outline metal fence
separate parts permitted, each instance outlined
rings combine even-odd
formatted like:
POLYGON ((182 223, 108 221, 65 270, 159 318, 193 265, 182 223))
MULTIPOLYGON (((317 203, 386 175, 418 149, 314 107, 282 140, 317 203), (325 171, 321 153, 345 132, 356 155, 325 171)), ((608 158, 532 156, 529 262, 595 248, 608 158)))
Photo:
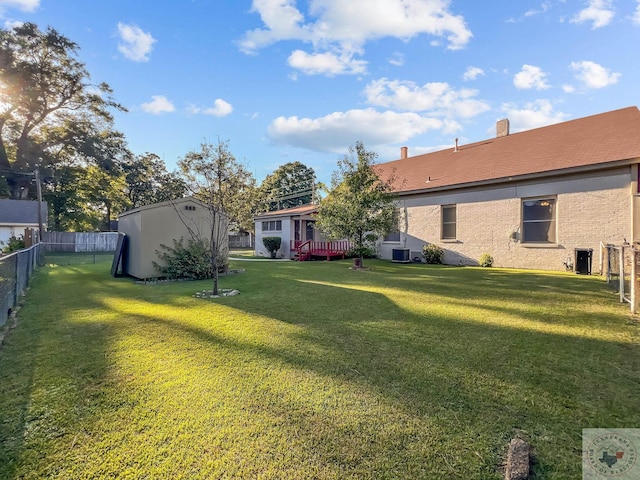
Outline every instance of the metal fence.
POLYGON ((607 283, 613 287, 619 294, 620 302, 626 302, 630 304, 631 311, 634 315, 638 310, 640 299, 640 285, 638 276, 640 275, 640 251, 635 245, 625 244, 620 245, 606 244, 608 245, 601 244, 601 272, 605 276, 607 283))
POLYGON ((37 266, 42 264, 44 251, 41 244, 38 244, 29 248, 21 250, 6 256, 0 257, 0 327, 4 326, 12 311, 19 302, 19 298, 22 293, 27 287, 32 276, 37 266))

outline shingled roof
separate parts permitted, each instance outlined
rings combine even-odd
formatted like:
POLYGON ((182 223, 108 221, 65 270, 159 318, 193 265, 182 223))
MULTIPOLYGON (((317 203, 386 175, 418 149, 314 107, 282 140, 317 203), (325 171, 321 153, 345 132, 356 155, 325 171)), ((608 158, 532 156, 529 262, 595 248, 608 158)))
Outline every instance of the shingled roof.
POLYGON ((376 165, 377 171, 384 180, 395 176, 394 186, 396 191, 402 194, 434 191, 458 187, 504 182, 535 176, 539 177, 640 162, 640 112, 636 106, 621 109, 544 127, 498 137, 445 150, 406 158, 376 165))
MULTIPOLYGON (((38 224, 38 201, 5 199, 0 199, 0 225, 8 225, 13 226, 38 224)), ((42 217, 45 224, 47 220, 47 203, 43 201, 42 208, 42 217)))
POLYGON ((318 209, 317 205, 307 204, 286 209, 277 210, 260 214, 255 217, 257 219, 279 216, 293 216, 304 215, 314 213, 318 209))

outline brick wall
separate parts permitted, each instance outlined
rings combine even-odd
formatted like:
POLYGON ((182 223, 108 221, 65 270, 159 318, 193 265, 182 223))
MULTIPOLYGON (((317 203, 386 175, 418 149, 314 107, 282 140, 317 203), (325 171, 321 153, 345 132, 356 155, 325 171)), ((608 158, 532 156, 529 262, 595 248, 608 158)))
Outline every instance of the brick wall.
POLYGON ((593 248, 593 270, 596 270, 600 242, 621 243, 624 238, 632 240, 630 173, 629 167, 588 175, 578 175, 550 180, 515 184, 506 186, 402 198, 401 203, 408 218, 408 227, 397 244, 381 243, 382 258, 391 258, 391 248, 406 247, 418 252, 425 243, 436 243, 445 249, 445 264, 475 265, 483 252, 494 256, 494 266, 506 267, 562 270, 567 259, 574 261, 575 248, 593 248), (520 241, 522 198, 554 195, 556 199, 557 243, 550 245, 528 245, 520 241), (457 207, 456 241, 444 241, 440 239, 440 206, 454 203, 457 207))

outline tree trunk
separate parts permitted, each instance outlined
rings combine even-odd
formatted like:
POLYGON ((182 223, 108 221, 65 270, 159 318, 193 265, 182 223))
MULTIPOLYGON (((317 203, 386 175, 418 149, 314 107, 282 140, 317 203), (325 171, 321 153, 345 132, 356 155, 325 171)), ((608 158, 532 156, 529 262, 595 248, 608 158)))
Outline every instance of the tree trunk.
POLYGON ((213 274, 213 288, 212 295, 218 295, 218 256, 216 248, 216 243, 214 238, 214 234, 212 231, 211 246, 211 254, 213 274))

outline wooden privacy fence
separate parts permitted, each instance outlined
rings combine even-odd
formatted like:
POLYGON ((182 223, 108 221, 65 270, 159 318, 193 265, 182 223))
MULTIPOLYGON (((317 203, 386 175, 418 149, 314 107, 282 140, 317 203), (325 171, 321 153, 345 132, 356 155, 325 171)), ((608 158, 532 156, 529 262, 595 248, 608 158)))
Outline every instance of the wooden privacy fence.
POLYGON ((626 243, 621 245, 606 244, 601 244, 600 253, 600 273, 605 276, 607 283, 614 287, 619 294, 620 302, 622 303, 626 302, 630 304, 630 309, 633 314, 637 313, 640 301, 640 247, 626 243))
POLYGON ((114 252, 116 248, 118 236, 118 232, 44 232, 42 242, 46 252, 114 252))

